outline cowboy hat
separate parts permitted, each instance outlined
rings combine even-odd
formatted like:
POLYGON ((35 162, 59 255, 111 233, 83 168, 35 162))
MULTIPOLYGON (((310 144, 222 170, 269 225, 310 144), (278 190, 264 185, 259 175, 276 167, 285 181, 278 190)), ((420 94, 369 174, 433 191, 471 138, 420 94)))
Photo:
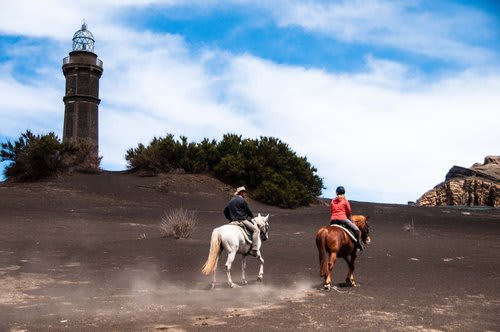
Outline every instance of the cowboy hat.
POLYGON ((243 186, 241 186, 237 188, 235 193, 234 194, 234 195, 238 195, 239 193, 243 191, 247 192, 246 188, 243 186))

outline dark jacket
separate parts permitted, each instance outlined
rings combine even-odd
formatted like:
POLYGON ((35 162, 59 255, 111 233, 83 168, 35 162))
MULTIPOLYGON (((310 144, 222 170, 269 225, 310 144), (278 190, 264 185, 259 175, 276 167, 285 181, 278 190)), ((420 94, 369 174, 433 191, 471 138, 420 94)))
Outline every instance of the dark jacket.
POLYGON ((228 204, 224 210, 224 214, 227 219, 231 221, 244 220, 254 218, 254 216, 248 205, 247 201, 240 195, 236 195, 230 200, 228 204))

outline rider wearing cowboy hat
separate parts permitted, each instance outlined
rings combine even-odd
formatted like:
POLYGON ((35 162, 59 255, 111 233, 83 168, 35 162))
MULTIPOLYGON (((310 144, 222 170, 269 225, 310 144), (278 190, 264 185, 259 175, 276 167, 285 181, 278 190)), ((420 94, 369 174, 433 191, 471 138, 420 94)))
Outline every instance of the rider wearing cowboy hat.
POLYGON ((251 255, 256 256, 258 255, 258 248, 260 248, 260 231, 257 225, 253 221, 254 216, 248 205, 247 201, 248 193, 245 187, 242 186, 237 188, 233 198, 229 202, 224 211, 225 217, 231 221, 237 221, 243 223, 248 229, 252 231, 252 249, 250 252, 251 255))

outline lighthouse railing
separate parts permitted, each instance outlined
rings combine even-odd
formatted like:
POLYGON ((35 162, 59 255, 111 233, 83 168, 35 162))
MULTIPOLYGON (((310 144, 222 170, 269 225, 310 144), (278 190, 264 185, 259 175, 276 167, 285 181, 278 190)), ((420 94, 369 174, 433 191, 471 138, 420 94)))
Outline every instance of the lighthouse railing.
MULTIPOLYGON (((63 58, 63 65, 72 63, 71 58, 71 56, 66 56, 68 57, 63 58)), ((103 67, 103 63, 101 59, 96 58, 95 63, 94 63, 96 66, 103 67)))

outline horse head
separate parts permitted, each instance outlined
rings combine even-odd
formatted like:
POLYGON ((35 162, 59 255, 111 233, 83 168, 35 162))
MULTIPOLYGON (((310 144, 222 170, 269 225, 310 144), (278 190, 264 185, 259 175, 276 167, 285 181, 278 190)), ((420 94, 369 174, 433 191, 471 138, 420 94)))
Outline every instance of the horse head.
POLYGON ((353 216, 352 217, 352 221, 357 225, 361 232, 361 237, 362 241, 366 244, 370 244, 371 240, 369 233, 369 230, 370 226, 368 222, 369 216, 357 215, 353 216))
POLYGON ((269 217, 269 213, 267 216, 263 216, 259 213, 257 217, 254 218, 255 221, 260 230, 260 237, 262 241, 266 241, 268 238, 268 231, 269 225, 268 221, 269 217))

